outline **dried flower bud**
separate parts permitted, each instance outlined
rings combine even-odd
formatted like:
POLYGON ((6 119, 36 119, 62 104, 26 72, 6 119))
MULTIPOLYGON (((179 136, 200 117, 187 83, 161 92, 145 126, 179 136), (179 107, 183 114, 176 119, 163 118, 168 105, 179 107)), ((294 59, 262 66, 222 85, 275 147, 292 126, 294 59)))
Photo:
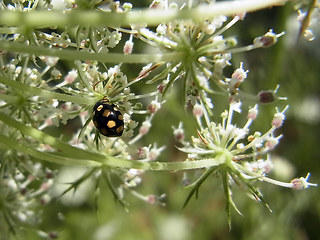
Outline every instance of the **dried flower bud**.
POLYGON ((254 39, 254 42, 253 42, 256 47, 269 47, 276 43, 279 37, 285 34, 284 33, 284 32, 277 34, 273 33, 272 28, 271 30, 261 37, 258 37, 254 39))
POLYGON ((259 102, 264 103, 269 103, 274 102, 276 98, 275 95, 274 91, 268 90, 264 91, 262 91, 258 94, 259 98, 259 102))

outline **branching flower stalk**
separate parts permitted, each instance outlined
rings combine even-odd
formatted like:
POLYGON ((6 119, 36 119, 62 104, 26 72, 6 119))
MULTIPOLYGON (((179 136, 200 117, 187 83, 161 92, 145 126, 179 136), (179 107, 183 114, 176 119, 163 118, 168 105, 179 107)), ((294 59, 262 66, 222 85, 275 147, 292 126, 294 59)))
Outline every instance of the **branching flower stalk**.
MULTIPOLYGON (((0 192, 0 232, 9 235, 21 227, 36 224, 35 208, 40 204, 50 204, 50 188, 55 182, 55 177, 64 165, 85 166, 85 172, 62 191, 61 195, 74 191, 89 178, 96 182, 96 192, 102 191, 98 183, 105 181, 116 201, 126 207, 125 193, 129 193, 148 203, 164 205, 165 195, 145 194, 139 192, 134 188, 143 183, 143 172, 148 171, 172 171, 195 170, 203 171, 202 175, 186 187, 191 190, 185 201, 184 207, 213 172, 221 177, 225 196, 230 226, 232 206, 240 213, 231 196, 231 185, 239 185, 249 192, 270 211, 256 185, 260 181, 299 190, 317 185, 309 182, 310 173, 305 177, 293 179, 289 184, 268 178, 272 165, 270 153, 277 145, 281 137, 274 132, 283 125, 287 107, 281 110, 277 108, 272 120, 270 129, 264 133, 250 130, 252 122, 256 120, 259 104, 273 104, 286 99, 277 95, 278 85, 275 90, 264 90, 256 94, 246 93, 240 89, 247 76, 248 72, 242 62, 229 78, 225 74, 225 68, 232 66, 232 54, 270 47, 285 33, 275 33, 270 29, 266 34, 257 37, 248 46, 237 46, 237 39, 233 37, 225 38, 222 34, 246 17, 244 13, 283 4, 286 0, 206 1, 199 4, 189 1, 181 5, 165 1, 155 1, 147 8, 136 11, 130 3, 111 2, 103 6, 104 1, 66 1, 63 9, 59 10, 49 1, 27 1, 21 0, 6 4, 0 1, 0 192), (166 146, 158 146, 157 142, 146 143, 144 138, 154 126, 153 122, 155 118, 167 104, 167 97, 176 90, 182 93, 182 107, 192 111, 197 123, 197 135, 186 141, 182 122, 173 131, 173 136, 180 145, 178 149, 188 155, 185 161, 160 161, 161 153, 166 151, 166 146), (108 138, 101 135, 92 122, 94 105, 101 100, 113 104, 121 113, 124 128, 122 136, 108 138), (221 113, 219 124, 215 113, 215 95, 227 96, 229 108, 221 113), (241 113, 241 104, 247 101, 256 103, 248 110, 246 123, 241 128, 233 116, 241 113), (146 64, 131 80, 125 71, 127 63, 146 64), (70 126, 73 121, 78 121, 71 137, 67 137, 60 127, 64 125, 70 126), (44 167, 42 161, 57 165, 57 173, 44 167), (140 43, 145 49, 152 48, 152 53, 135 50, 140 43), (56 130, 56 136, 46 133, 51 129, 56 130), (140 114, 145 120, 137 120, 140 114), (37 184, 29 184, 37 179, 37 184)), ((49 233, 38 230, 40 236, 47 238, 57 237, 55 232, 49 233)), ((185 172, 184 181, 188 180, 185 172)))

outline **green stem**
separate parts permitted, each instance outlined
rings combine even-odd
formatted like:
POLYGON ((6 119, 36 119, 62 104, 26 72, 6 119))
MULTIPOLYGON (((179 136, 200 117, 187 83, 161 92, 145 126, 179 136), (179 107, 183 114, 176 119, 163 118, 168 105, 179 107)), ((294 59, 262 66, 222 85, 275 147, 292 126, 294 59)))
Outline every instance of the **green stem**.
POLYGON ((50 153, 44 152, 39 151, 31 147, 24 144, 20 143, 16 140, 0 134, 0 148, 7 149, 13 149, 19 151, 36 158, 45 160, 49 162, 58 164, 63 165, 75 165, 94 166, 98 166, 102 165, 97 162, 89 160, 82 160, 63 157, 50 153))
POLYGON ((125 55, 121 53, 96 53, 66 49, 46 48, 44 47, 32 46, 19 43, 0 40, 0 49, 7 51, 17 52, 22 53, 26 53, 38 56, 51 56, 66 60, 79 60, 81 61, 92 60, 100 62, 113 63, 117 63, 121 62, 126 63, 148 63, 171 62, 181 60, 182 56, 182 53, 176 52, 172 53, 154 54, 135 54, 125 55))
POLYGON ((8 11, 0 11, 0 25, 11 26, 21 26, 22 24, 28 28, 40 28, 56 26, 61 27, 80 25, 93 26, 129 26, 132 24, 148 24, 148 26, 162 24, 175 20, 193 19, 199 21, 212 18, 219 15, 232 16, 241 13, 253 11, 277 5, 284 4, 288 0, 266 0, 262 1, 250 0, 241 1, 224 1, 213 4, 202 4, 194 8, 189 8, 179 11, 171 9, 164 11, 163 9, 159 10, 154 9, 134 10, 125 13, 105 12, 92 11, 76 10, 66 13, 55 11, 32 11, 28 12, 8 11))
POLYGON ((5 139, 9 137, 1 136, 0 141, 2 147, 15 149, 31 156, 51 162, 55 162, 60 164, 75 165, 84 165, 88 160, 88 166, 92 166, 94 161, 98 164, 102 164, 106 166, 115 167, 126 169, 132 168, 137 169, 159 171, 175 171, 196 169, 205 168, 209 168, 217 165, 217 159, 210 159, 193 161, 177 162, 145 162, 123 159, 86 150, 75 147, 68 144, 59 139, 49 135, 39 130, 26 125, 0 112, 0 121, 4 122, 8 126, 12 127, 20 131, 23 135, 28 136, 40 142, 40 143, 49 145, 59 151, 60 156, 39 151, 21 143, 16 140, 11 139, 10 144, 6 144, 5 139))
MULTIPOLYGON (((70 102, 77 103, 83 105, 93 105, 96 101, 95 99, 85 98, 83 96, 77 95, 72 95, 64 94, 47 90, 35 87, 25 84, 22 83, 18 81, 14 81, 7 78, 3 77, 0 76, 0 83, 4 84, 4 85, 12 87, 19 90, 23 90, 24 92, 29 94, 33 96, 34 95, 36 95, 42 97, 46 99, 57 99, 57 100, 70 102)), ((1 99, 10 101, 19 100, 19 99, 2 95, 0 98, 1 99)))
MULTIPOLYGON (((4 94, 0 94, 0 99, 3 100, 8 103, 15 104, 19 102, 20 98, 17 96, 8 95, 4 94)), ((1 83, 1 78, 0 81, 1 83)))

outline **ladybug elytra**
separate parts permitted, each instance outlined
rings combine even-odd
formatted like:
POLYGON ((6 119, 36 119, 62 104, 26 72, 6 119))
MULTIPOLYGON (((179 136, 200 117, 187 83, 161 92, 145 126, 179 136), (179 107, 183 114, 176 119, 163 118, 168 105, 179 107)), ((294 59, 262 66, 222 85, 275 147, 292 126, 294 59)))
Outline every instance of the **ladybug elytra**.
POLYGON ((107 137, 118 137, 122 135, 124 129, 124 125, 123 116, 119 109, 116 105, 109 102, 108 100, 102 99, 96 103, 93 109, 93 117, 92 119, 95 126, 101 134, 107 137))

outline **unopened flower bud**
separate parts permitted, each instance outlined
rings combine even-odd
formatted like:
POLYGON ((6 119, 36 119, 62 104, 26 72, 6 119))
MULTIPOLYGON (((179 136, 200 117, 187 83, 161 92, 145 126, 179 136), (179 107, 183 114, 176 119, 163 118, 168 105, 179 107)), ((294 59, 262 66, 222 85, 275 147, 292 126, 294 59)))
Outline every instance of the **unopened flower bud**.
POLYGON ((194 104, 193 111, 193 115, 196 117, 201 117, 203 114, 203 110, 201 105, 197 104, 195 106, 194 104))
POLYGON ((132 40, 127 40, 129 41, 126 41, 124 46, 123 51, 125 55, 130 54, 132 53, 133 47, 134 44, 133 44, 132 40))
POLYGON ((185 137, 184 130, 181 128, 177 128, 179 129, 175 129, 173 133, 174 133, 175 140, 179 142, 180 142, 184 141, 185 137))
POLYGON ((274 117, 272 121, 272 125, 277 128, 281 127, 285 118, 285 115, 283 113, 279 112, 275 114, 274 113, 274 117))
POLYGON ((155 100, 153 100, 147 107, 148 112, 152 114, 156 112, 160 109, 161 105, 160 103, 155 100))
POLYGON ((71 84, 76 79, 77 75, 77 70, 73 70, 69 72, 67 76, 66 76, 64 80, 67 84, 71 84))
POLYGON ((274 149, 276 145, 277 145, 279 141, 278 142, 278 138, 270 137, 265 144, 266 147, 270 150, 274 149))
POLYGON ((246 72, 243 68, 243 64, 241 61, 240 66, 240 67, 235 70, 232 75, 232 79, 237 80, 237 82, 241 82, 240 83, 244 81, 244 80, 247 76, 248 70, 246 72))
POLYGON ((302 190, 308 188, 310 186, 317 186, 317 184, 311 183, 308 182, 309 176, 310 178, 310 174, 309 172, 305 178, 304 177, 296 178, 291 181, 292 185, 292 189, 297 190, 302 190))
POLYGON ((264 103, 270 103, 274 101, 275 101, 275 95, 274 91, 268 90, 266 91, 262 91, 258 94, 259 100, 259 102, 264 103))
POLYGON ((145 157, 149 154, 149 150, 148 147, 139 147, 137 150, 137 155, 139 159, 140 159, 147 158, 145 157))
POLYGON ((141 128, 139 129, 139 133, 143 135, 147 134, 151 126, 151 123, 148 121, 144 121, 142 124, 141 128))
POLYGON ((152 194, 151 194, 147 196, 147 202, 151 204, 154 204, 156 201, 156 196, 152 194))
POLYGON ((62 75, 59 70, 55 69, 54 68, 51 72, 51 75, 56 79, 60 79, 62 75))
POLYGON ((125 11, 130 11, 131 10, 133 6, 132 3, 125 2, 122 7, 123 7, 124 11, 127 12, 125 11))
POLYGON ((249 109, 247 117, 248 119, 255 120, 257 116, 258 112, 257 105, 254 106, 256 107, 254 107, 250 109, 249 109))
POLYGON ((160 154, 161 150, 162 149, 151 149, 148 157, 149 160, 152 161, 156 160, 160 154))
POLYGON ((44 60, 47 65, 51 67, 55 66, 57 63, 59 59, 58 57, 52 57, 48 56, 50 57, 45 57, 44 60))

